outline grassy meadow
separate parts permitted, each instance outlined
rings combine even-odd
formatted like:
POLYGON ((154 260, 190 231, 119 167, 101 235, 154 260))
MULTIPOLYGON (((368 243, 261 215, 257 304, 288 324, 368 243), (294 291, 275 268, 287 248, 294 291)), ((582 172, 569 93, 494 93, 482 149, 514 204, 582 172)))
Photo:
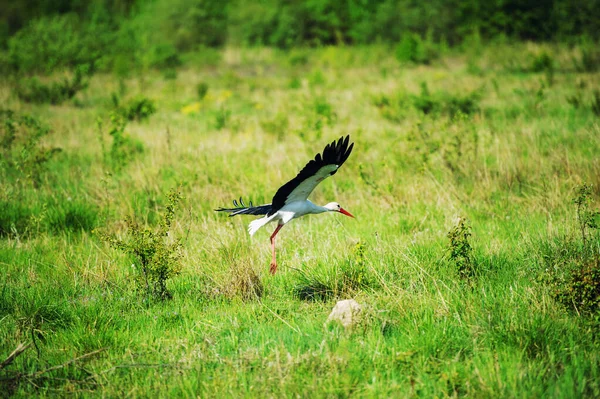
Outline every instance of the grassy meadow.
MULTIPOLYGON (((97 73, 68 101, 34 101, 47 93, 8 79, 0 80, 1 125, 0 214, 0 389, 3 396, 208 397, 600 397, 600 282, 598 217, 600 182, 600 62, 576 47, 522 43, 444 50, 441 57, 423 62, 400 62, 395 50, 383 45, 288 50, 227 48, 191 57, 181 69, 149 70, 122 77, 97 73), (245 230, 252 217, 230 217, 213 211, 241 196, 257 204, 268 203, 279 186, 291 178, 328 143, 348 133, 355 144, 353 154, 334 177, 323 182, 310 198, 319 205, 335 200, 356 216, 356 220, 333 214, 303 217, 287 225, 278 236, 278 274, 269 275, 271 224, 251 238, 245 230), (350 329, 324 322, 337 300, 354 298, 364 307, 359 324, 350 329), (162 289, 148 291, 139 261, 149 256, 162 289), (26 349, 10 356, 22 343, 26 349)), ((74 77, 57 74, 35 83, 48 86, 74 77)))

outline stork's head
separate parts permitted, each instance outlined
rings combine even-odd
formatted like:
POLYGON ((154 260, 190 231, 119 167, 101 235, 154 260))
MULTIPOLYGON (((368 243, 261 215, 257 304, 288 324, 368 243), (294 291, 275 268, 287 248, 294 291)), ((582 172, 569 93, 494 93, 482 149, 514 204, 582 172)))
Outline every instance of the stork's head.
POLYGON ((329 211, 338 212, 350 217, 354 218, 354 216, 350 213, 341 207, 339 203, 335 202, 330 202, 323 207, 329 211))

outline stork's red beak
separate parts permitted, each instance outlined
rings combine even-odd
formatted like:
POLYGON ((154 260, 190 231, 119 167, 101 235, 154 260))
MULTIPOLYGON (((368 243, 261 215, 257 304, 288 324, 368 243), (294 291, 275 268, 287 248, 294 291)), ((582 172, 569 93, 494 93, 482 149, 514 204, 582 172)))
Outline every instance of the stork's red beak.
POLYGON ((344 209, 340 207, 340 208, 339 212, 347 216, 354 218, 354 216, 350 213, 344 209))

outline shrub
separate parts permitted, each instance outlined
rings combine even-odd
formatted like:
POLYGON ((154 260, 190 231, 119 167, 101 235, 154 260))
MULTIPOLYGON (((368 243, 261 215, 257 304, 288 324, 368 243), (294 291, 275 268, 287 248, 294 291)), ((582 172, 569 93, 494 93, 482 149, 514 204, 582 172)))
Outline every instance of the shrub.
POLYGON ((424 40, 418 34, 410 33, 404 33, 400 42, 396 48, 396 59, 402 62, 411 62, 417 64, 423 64, 428 65, 439 57, 440 53, 437 47, 429 37, 424 40))
POLYGON ((421 94, 412 96, 413 107, 425 114, 446 113, 452 118, 460 114, 465 115, 471 115, 479 110, 479 104, 481 97, 482 89, 475 90, 462 96, 446 93, 431 93, 426 82, 421 82, 421 94))
POLYGON ((576 206, 576 214, 584 247, 586 247, 588 243, 587 239, 589 234, 588 231, 591 229, 600 229, 600 212, 590 210, 589 208, 592 196, 592 188, 585 183, 583 183, 575 189, 575 197, 573 198, 573 202, 576 206))
POLYGON ((475 265, 472 256, 472 248, 469 242, 469 238, 471 235, 471 228, 465 218, 459 217, 457 225, 450 230, 446 236, 450 239, 447 257, 455 266, 457 273, 462 278, 469 279, 475 276, 475 265))
POLYGON ((157 109, 154 101, 145 97, 136 97, 123 104, 121 102, 119 97, 114 92, 112 97, 115 107, 115 112, 125 119, 131 121, 139 121, 147 119, 156 112, 157 109))
POLYGON ((542 72, 548 70, 554 69, 554 59, 548 52, 544 51, 534 57, 531 62, 530 70, 534 72, 542 72))
POLYGON ((98 130, 98 135, 102 147, 103 157, 106 164, 116 171, 120 171, 132 161, 139 154, 143 153, 144 149, 143 144, 139 141, 132 138, 125 133, 126 122, 122 118, 117 115, 111 115, 110 121, 111 125, 110 129, 108 133, 112 138, 110 149, 106 149, 104 138, 102 120, 97 120, 98 130))
POLYGON ((126 253, 135 259, 133 266, 136 273, 135 281, 139 290, 146 297, 147 303, 152 298, 156 300, 163 300, 170 299, 172 295, 167 287, 167 281, 181 271, 180 259, 181 255, 181 245, 180 240, 170 238, 169 231, 177 209, 178 204, 181 198, 179 191, 173 189, 167 196, 168 202, 160 224, 155 230, 142 226, 134 221, 131 217, 126 218, 125 222, 129 231, 129 239, 118 238, 114 235, 107 234, 103 232, 97 232, 101 238, 113 247, 126 253))
POLYGON ((599 90, 595 90, 593 99, 591 105, 592 112, 597 116, 600 117, 600 92, 599 90))
POLYGON ((569 308, 573 308, 580 313, 589 314, 597 313, 600 309, 600 261, 597 257, 596 259, 591 259, 575 261, 568 266, 568 274, 565 279, 554 285, 554 289, 552 293, 555 299, 563 305, 569 308))
POLYGON ((421 82, 421 91, 420 95, 412 97, 414 107, 419 110, 425 114, 434 113, 432 112, 436 111, 441 108, 439 100, 435 100, 432 96, 429 90, 426 82, 421 82))
POLYGON ((225 128, 231 116, 231 111, 224 106, 221 106, 215 113, 215 128, 218 130, 225 128))
POLYGON ((61 149, 45 147, 40 144, 42 138, 50 133, 50 128, 39 120, 31 116, 24 114, 19 114, 10 110, 0 110, 0 153, 2 156, 0 160, 0 166, 4 166, 5 173, 9 176, 25 177, 31 179, 36 187, 41 183, 41 175, 46 170, 47 162, 61 149))
POLYGON ((600 211, 590 209, 592 191, 591 187, 584 183, 576 187, 573 202, 576 207, 576 216, 581 236, 581 242, 570 241, 560 242, 553 246, 549 245, 542 246, 543 261, 547 264, 546 274, 542 275, 542 281, 550 287, 550 293, 555 300, 568 309, 572 309, 581 314, 589 315, 596 314, 600 311, 600 254, 597 246, 600 241, 600 211))
POLYGON ((108 48, 112 40, 112 35, 108 26, 100 25, 90 21, 82 21, 78 14, 71 13, 67 14, 47 16, 32 20, 22 29, 8 40, 8 59, 12 69, 19 73, 50 73, 63 68, 71 68, 81 64, 94 65, 108 48))
POLYGON ((205 82, 199 82, 196 86, 196 91, 199 99, 201 100, 205 98, 208 92, 209 88, 208 84, 205 82))
POLYGON ((579 54, 573 57, 573 62, 575 69, 579 72, 592 73, 598 71, 600 68, 600 49, 598 48, 598 44, 592 41, 584 39, 581 42, 579 46, 579 54))
POLYGON ((74 97, 80 91, 85 89, 88 85, 87 78, 90 74, 90 69, 88 65, 81 65, 76 68, 71 80, 65 78, 60 82, 54 82, 49 84, 45 84, 41 82, 35 77, 21 80, 18 85, 16 91, 19 98, 25 102, 43 104, 60 104, 74 97))

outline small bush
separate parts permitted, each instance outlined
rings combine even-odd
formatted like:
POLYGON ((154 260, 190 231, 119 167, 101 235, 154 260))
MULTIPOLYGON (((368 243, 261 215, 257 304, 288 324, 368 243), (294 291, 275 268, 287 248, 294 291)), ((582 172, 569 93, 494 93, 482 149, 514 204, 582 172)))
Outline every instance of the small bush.
POLYGON ((407 33, 402 36, 400 43, 396 46, 396 59, 402 62, 411 62, 417 64, 423 64, 428 65, 440 56, 439 51, 434 43, 429 38, 424 40, 417 34, 411 33, 407 33))
POLYGON ((452 118, 460 114, 465 115, 471 115, 479 110, 479 103, 481 98, 482 90, 478 89, 464 95, 455 95, 447 93, 431 93, 426 82, 421 82, 421 94, 412 96, 412 103, 414 108, 426 114, 430 114, 443 113, 447 114, 452 118))
POLYGON ((176 190, 172 190, 168 195, 168 202, 160 224, 155 230, 142 226, 129 217, 125 221, 129 231, 129 239, 123 239, 98 231, 99 236, 113 247, 133 256, 135 260, 133 267, 136 273, 137 288, 145 295, 146 299, 165 300, 173 297, 167 287, 167 281, 180 272, 181 242, 176 239, 170 239, 169 231, 177 209, 178 204, 181 198, 180 193, 176 190))
POLYGON ((589 230, 598 230, 600 227, 600 211, 590 210, 590 205, 592 198, 592 187, 584 183, 576 188, 575 193, 575 197, 573 198, 573 202, 576 206, 576 214, 584 247, 586 247, 588 243, 589 230))
POLYGON ((225 107, 221 106, 215 113, 215 127, 218 131, 226 127, 230 119, 231 115, 231 111, 225 107))
POLYGON ((149 63, 151 67, 159 69, 173 70, 181 65, 182 63, 177 50, 173 45, 165 43, 152 47, 149 63))
POLYGON ((552 293, 555 299, 567 308, 573 308, 580 313, 589 314, 597 313, 600 309, 600 262, 598 258, 595 259, 588 259, 585 261, 576 261, 571 264, 568 271, 567 277, 554 285, 554 289, 552 293))
POLYGON ((199 82, 196 86, 196 92, 199 99, 202 100, 205 98, 208 92, 209 88, 208 84, 205 82, 199 82))
POLYGON ((39 79, 35 77, 19 81, 16 91, 18 97, 25 102, 41 104, 60 104, 74 97, 80 91, 85 89, 88 85, 87 78, 90 74, 88 65, 77 67, 71 80, 66 78, 59 82, 55 82, 47 84, 42 83, 39 79))
POLYGON ((105 163, 109 165, 115 171, 120 171, 125 167, 140 154, 144 152, 144 147, 141 142, 132 138, 125 133, 126 122, 122 118, 117 115, 111 115, 111 126, 108 133, 112 138, 110 149, 106 149, 104 138, 102 121, 98 119, 98 134, 102 147, 103 155, 105 163))
POLYGON ((591 105, 592 112, 597 116, 600 117, 600 91, 595 89, 593 99, 591 105))
POLYGON ((591 187, 584 183, 576 188, 573 202, 576 207, 576 216, 582 241, 577 242, 573 240, 542 246, 542 257, 547 266, 546 271, 541 280, 550 287, 550 293, 554 299, 568 309, 572 309, 581 314, 597 314, 600 310, 600 254, 597 249, 600 241, 600 212, 596 210, 591 210, 592 191, 591 187))
POLYGON ((573 63, 576 71, 583 73, 592 73, 598 71, 600 68, 600 50, 597 44, 589 41, 585 41, 580 44, 579 49, 579 55, 573 58, 573 63))
POLYGON ((433 98, 429 90, 428 86, 426 82, 421 82, 421 92, 419 96, 412 96, 413 106, 425 114, 429 114, 441 109, 440 101, 433 98))
POLYGON ((554 59, 548 52, 544 51, 539 54, 533 57, 531 62, 530 69, 533 72, 543 72, 549 70, 554 70, 554 59))
POLYGON ((455 266, 457 273, 462 278, 469 279, 475 276, 475 265, 472 256, 472 248, 469 242, 469 238, 471 235, 471 228, 465 218, 459 217, 457 225, 450 230, 446 236, 450 239, 448 250, 448 258, 455 266))
POLYGON ((145 97, 136 97, 124 103, 121 102, 120 96, 113 92, 112 99, 116 113, 126 120, 133 121, 139 121, 147 119, 156 112, 157 109, 154 101, 145 97))
POLYGON ((106 51, 112 40, 112 33, 108 26, 87 21, 82 23, 80 16, 74 13, 48 16, 37 19, 33 19, 22 29, 8 40, 8 58, 13 70, 19 73, 51 73, 64 68, 72 68, 83 64, 94 65, 106 51))
POLYGON ((41 140, 50 133, 50 128, 39 120, 31 116, 24 114, 19 114, 10 110, 0 110, 0 155, 2 155, 0 162, 8 176, 19 177, 26 177, 32 180, 36 187, 41 184, 41 177, 47 168, 47 162, 61 149, 45 147, 40 144, 41 140))

